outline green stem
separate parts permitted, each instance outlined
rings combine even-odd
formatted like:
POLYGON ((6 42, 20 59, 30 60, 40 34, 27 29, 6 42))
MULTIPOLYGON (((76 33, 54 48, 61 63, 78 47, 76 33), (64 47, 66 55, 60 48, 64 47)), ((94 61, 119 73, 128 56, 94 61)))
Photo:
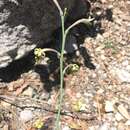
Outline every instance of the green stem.
POLYGON ((64 67, 63 62, 64 64, 64 51, 66 39, 66 36, 64 24, 64 15, 61 15, 62 29, 62 46, 61 50, 60 63, 60 93, 59 100, 58 104, 59 102, 58 107, 58 111, 56 121, 56 130, 60 130, 60 124, 59 126, 60 118, 61 108, 63 100, 64 92, 63 94, 64 80, 64 75, 63 71, 64 67))

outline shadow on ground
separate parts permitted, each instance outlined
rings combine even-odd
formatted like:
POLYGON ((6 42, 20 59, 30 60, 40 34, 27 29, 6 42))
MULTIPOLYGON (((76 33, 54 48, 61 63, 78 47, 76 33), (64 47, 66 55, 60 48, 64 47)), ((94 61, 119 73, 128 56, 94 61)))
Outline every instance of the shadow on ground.
MULTIPOLYGON (((48 53, 47 55, 50 59, 51 62, 47 65, 49 66, 40 65, 34 66, 35 62, 33 52, 32 52, 23 58, 12 63, 8 66, 6 68, 0 69, 0 78, 2 81, 3 82, 10 82, 18 79, 22 73, 27 72, 32 69, 34 69, 38 74, 39 72, 40 78, 41 76, 41 80, 44 84, 44 87, 47 92, 51 91, 52 87, 59 86, 59 60, 55 54, 53 53, 48 53)), ((84 39, 86 36, 90 36, 92 37, 96 36, 96 33, 98 33, 93 30, 95 30, 95 26, 84 28, 84 25, 80 25, 82 26, 78 26, 79 33, 77 37, 78 44, 80 55, 83 58, 84 64, 87 68, 92 69, 96 69, 95 65, 92 62, 91 57, 88 53, 86 49, 82 46, 79 45, 83 44, 84 39)), ((74 53, 66 55, 65 57, 66 61, 66 65, 70 63, 75 63, 80 64, 80 60, 79 62, 75 53, 74 51, 74 53)), ((47 43, 45 46, 45 47, 49 47, 47 43)), ((55 34, 58 35, 60 34, 55 34)))
MULTIPOLYGON (((49 66, 40 65, 34 66, 35 62, 33 52, 31 52, 26 56, 21 59, 14 62, 5 68, 0 69, 0 76, 1 82, 10 82, 19 78, 22 73, 27 72, 32 69, 34 69, 40 75, 42 83, 43 81, 44 83, 44 87, 46 91, 51 91, 52 87, 60 85, 59 84, 59 59, 54 54, 50 53, 48 53, 48 57, 50 57, 51 61, 48 65, 49 66)), ((112 12, 109 8, 105 13, 106 14, 99 17, 95 17, 95 21, 94 21, 91 26, 80 25, 76 27, 78 31, 74 34, 77 39, 78 49, 80 53, 80 56, 83 58, 84 64, 86 67, 93 70, 96 69, 95 65, 92 63, 91 56, 88 54, 87 49, 82 46, 83 43, 85 38, 88 37, 97 37, 95 36, 99 33, 101 34, 105 31, 101 29, 101 26, 100 19, 104 18, 104 17, 109 20, 112 21, 112 12), (95 23, 96 20, 97 21, 96 24, 95 23)), ((79 62, 76 55, 74 51, 74 53, 68 55, 67 54, 65 58, 66 60, 66 64, 73 63, 75 63, 80 64, 80 60, 79 62)), ((62 31, 56 31, 55 34, 55 36, 59 36, 61 32, 62 31)), ((50 47, 49 44, 47 44, 43 47, 50 47)), ((55 37, 55 41, 57 38, 58 37, 55 37)), ((58 30, 60 30, 59 28, 58 30)))

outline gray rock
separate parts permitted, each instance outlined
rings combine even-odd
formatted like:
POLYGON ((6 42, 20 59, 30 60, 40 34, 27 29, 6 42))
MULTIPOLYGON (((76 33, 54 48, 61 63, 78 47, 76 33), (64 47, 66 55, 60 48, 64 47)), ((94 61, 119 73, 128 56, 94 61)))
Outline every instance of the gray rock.
MULTIPOLYGON (((38 46, 42 47, 45 43, 47 43, 53 39, 52 35, 56 29, 57 29, 61 26, 60 21, 59 13, 57 9, 52 0, 21 0, 13 2, 13 0, 0 0, 0 68, 5 67, 11 63, 13 61, 21 58, 26 55, 32 50, 36 47, 38 46)), ((67 7, 68 11, 67 21, 72 21, 77 19, 85 15, 89 8, 89 4, 85 2, 87 1, 85 0, 58 0, 62 8, 63 9, 67 7)))

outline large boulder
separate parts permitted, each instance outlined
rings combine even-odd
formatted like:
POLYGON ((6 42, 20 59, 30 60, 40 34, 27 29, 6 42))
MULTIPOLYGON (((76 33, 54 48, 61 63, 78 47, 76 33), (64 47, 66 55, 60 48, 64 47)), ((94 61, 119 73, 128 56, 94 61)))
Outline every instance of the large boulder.
MULTIPOLYGON (((60 27, 61 26, 60 21, 59 13, 57 9, 52 0, 0 0, 0 68, 6 67, 7 66, 13 61, 21 58, 26 55, 37 46, 42 46, 46 43, 48 43, 51 39, 52 41, 54 31, 60 27)), ((84 0, 58 0, 62 8, 62 9, 67 8, 68 15, 66 21, 73 21, 85 15, 88 11, 89 4, 84 0)))

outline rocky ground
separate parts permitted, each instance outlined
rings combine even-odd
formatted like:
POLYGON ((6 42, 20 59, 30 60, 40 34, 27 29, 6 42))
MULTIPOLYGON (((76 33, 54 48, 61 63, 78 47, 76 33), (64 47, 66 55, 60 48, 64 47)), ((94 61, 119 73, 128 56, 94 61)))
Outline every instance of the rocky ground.
MULTIPOLYGON (((62 130, 130 130, 130 0, 102 0, 96 2, 92 5, 96 11, 94 15, 97 19, 98 24, 100 21, 100 31, 98 30, 96 35, 91 37, 87 35, 84 42, 79 48, 79 53, 77 57, 71 58, 74 56, 68 56, 68 62, 70 63, 76 61, 80 67, 78 72, 72 74, 66 75, 65 80, 65 95, 62 110, 61 122, 62 130)), ((16 80, 9 83, 1 83, 0 90, 0 130, 51 130, 54 128, 56 108, 56 100, 59 93, 58 89, 59 85, 57 73, 58 69, 53 72, 52 70, 49 76, 46 70, 42 71, 43 74, 39 74, 33 70, 22 74, 20 78, 16 80)), ((37 67, 42 69, 42 66, 37 67)))

